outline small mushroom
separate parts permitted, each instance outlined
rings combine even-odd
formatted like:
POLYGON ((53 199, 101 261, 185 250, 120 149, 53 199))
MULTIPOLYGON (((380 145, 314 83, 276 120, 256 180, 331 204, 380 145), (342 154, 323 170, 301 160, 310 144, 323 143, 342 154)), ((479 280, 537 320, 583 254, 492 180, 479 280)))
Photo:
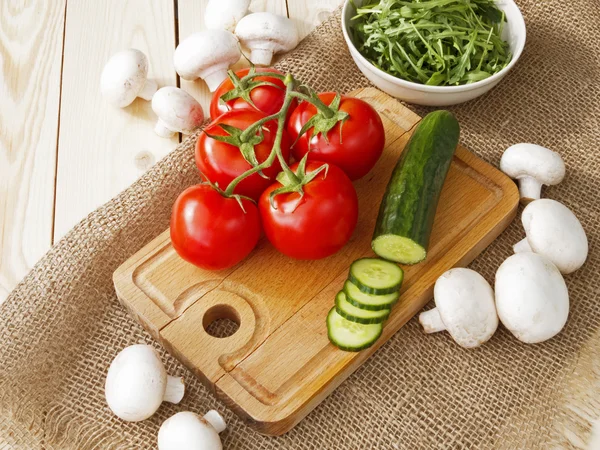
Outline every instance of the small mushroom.
POLYGON ((539 145, 526 143, 520 143, 509 147, 504 153, 500 162, 500 167, 502 171, 512 178, 518 180, 521 199, 522 203, 526 204, 533 200, 540 199, 542 185, 555 185, 561 182, 565 175, 565 164, 559 154, 539 145))
POLYGON ((110 365, 105 385, 105 394, 108 405, 115 415, 126 421, 135 422, 144 420, 152 416, 156 412, 163 401, 178 404, 184 396, 184 389, 183 378, 168 376, 162 363, 156 351, 150 345, 132 345, 124 349, 119 353, 110 365))
POLYGON ((205 10, 204 21, 207 29, 224 29, 233 32, 238 22, 247 14, 250 4, 250 0, 209 0, 205 10))
POLYGON ((106 100, 118 107, 123 108, 129 105, 138 97, 148 101, 150 100, 157 89, 157 84, 153 81, 147 79, 148 67, 148 60, 145 54, 139 50, 135 49, 129 49, 117 53, 112 56, 106 64, 101 75, 101 93, 106 100))
POLYGON ((546 257, 564 274, 572 273, 581 267, 587 258, 588 250, 588 241, 584 230, 580 222, 571 210, 557 201, 549 199, 541 199, 531 202, 524 210, 521 218, 527 237, 513 246, 515 253, 532 251, 546 257))
POLYGON ((192 81, 201 78, 206 82, 212 93, 226 77, 229 66, 237 62, 240 57, 241 53, 237 39, 231 32, 224 30, 206 30, 191 35, 179 44, 174 53, 174 64, 176 72, 184 79, 192 81))
POLYGON ((464 268, 455 268, 444 273, 435 283, 434 290, 435 308, 420 314, 419 320, 426 333, 432 333, 447 330, 455 341, 461 346, 467 348, 478 347, 490 339, 497 329, 498 321, 494 299, 494 293, 488 282, 479 274, 472 270, 464 268))
POLYGON ((159 136, 167 138, 172 136, 178 132, 185 134, 191 134, 195 129, 201 125, 204 119, 204 113, 201 106, 191 95, 179 88, 168 86, 158 90, 152 99, 152 109, 158 117, 154 130, 159 136))
POLYGON ((222 445, 219 434, 226 429, 226 423, 222 416, 215 410, 210 410, 203 418, 192 412, 181 412, 176 414, 165 421, 159 429, 158 438, 158 450, 222 450, 222 445))
POLYGON ((566 284, 560 272, 552 262, 544 256, 530 252, 525 252, 513 255, 503 262, 497 271, 495 284, 497 312, 501 322, 516 338, 525 343, 538 343, 548 340, 560 332, 567 321, 569 310, 569 298, 566 284))
POLYGON ((258 12, 247 15, 240 20, 235 29, 235 33, 243 44, 251 51, 250 59, 253 64, 266 66, 270 65, 273 54, 284 52, 291 50, 298 45, 298 36, 296 28, 294 24, 289 18, 281 16, 268 12, 258 12))

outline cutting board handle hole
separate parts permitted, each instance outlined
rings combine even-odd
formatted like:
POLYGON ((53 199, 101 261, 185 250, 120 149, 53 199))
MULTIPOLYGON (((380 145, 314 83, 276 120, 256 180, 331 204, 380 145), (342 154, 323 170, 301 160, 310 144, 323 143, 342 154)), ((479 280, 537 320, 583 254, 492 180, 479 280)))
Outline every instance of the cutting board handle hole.
POLYGON ((241 321, 240 316, 236 310, 231 305, 221 304, 212 307, 207 310, 203 317, 203 326, 208 335, 218 338, 225 338, 234 335, 239 329, 241 321))

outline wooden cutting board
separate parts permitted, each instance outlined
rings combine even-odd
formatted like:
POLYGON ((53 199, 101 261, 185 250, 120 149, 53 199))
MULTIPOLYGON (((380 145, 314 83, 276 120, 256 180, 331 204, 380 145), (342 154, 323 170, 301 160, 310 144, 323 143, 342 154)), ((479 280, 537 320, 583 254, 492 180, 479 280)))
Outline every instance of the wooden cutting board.
POLYGON ((119 299, 137 321, 208 386, 216 396, 259 432, 272 435, 283 434, 294 426, 409 320, 431 299, 434 282, 445 271, 453 267, 467 265, 504 230, 516 214, 519 197, 515 184, 501 172, 460 146, 457 151, 440 199, 427 260, 418 265, 405 267, 405 278, 400 299, 385 326, 382 336, 373 347, 358 353, 343 352, 328 342, 325 318, 346 278, 350 263, 357 258, 373 255, 370 243, 380 201, 393 169, 419 117, 394 99, 372 87, 351 93, 368 102, 381 114, 386 133, 386 148, 379 162, 369 174, 355 183, 359 199, 359 218, 357 227, 349 243, 337 254, 319 261, 297 261, 279 254, 263 236, 251 255, 234 268, 218 272, 204 271, 180 259, 172 247, 168 229, 127 261, 114 273, 114 283, 119 299), (206 330, 216 319, 227 319, 240 325, 235 333, 227 337, 215 337, 206 330))

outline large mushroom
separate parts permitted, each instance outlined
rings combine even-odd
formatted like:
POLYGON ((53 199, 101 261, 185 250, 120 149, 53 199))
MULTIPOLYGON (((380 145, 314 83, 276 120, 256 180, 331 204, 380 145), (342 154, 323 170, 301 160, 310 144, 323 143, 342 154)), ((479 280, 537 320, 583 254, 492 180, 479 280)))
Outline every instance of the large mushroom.
POLYGON ((512 178, 517 180, 519 184, 519 189, 522 203, 527 203, 540 198, 542 185, 555 185, 561 182, 565 175, 565 164, 559 154, 539 145, 527 143, 520 143, 509 147, 504 153, 500 162, 500 167, 502 171, 512 178))
POLYGON ((165 421, 159 429, 158 438, 158 450, 222 450, 222 445, 219 434, 226 429, 226 423, 222 416, 215 410, 210 410, 203 418, 192 412, 181 412, 176 414, 165 421))
POLYGON ((488 282, 479 274, 472 270, 464 268, 454 268, 444 273, 436 282, 434 288, 434 297, 436 307, 420 314, 419 320, 426 333, 432 333, 447 330, 455 341, 461 346, 467 348, 478 347, 490 339, 497 329, 498 321, 494 299, 494 293, 488 282))
POLYGON ((294 24, 289 18, 268 12, 258 12, 247 15, 240 20, 235 29, 235 33, 243 44, 251 51, 250 59, 253 64, 266 66, 270 65, 273 55, 277 53, 289 51, 297 46, 298 42, 298 36, 296 28, 294 24))
POLYGON ((525 343, 540 343, 553 337, 561 331, 567 321, 569 310, 569 298, 566 284, 560 272, 552 262, 544 256, 529 252, 514 254, 503 262, 496 274, 495 288, 496 296, 496 308, 501 322, 516 338, 525 343))
POLYGON ((141 344, 131 346, 124 349, 119 353, 110 365, 105 385, 105 394, 108 405, 115 415, 126 421, 135 422, 144 420, 152 416, 156 412, 163 401, 178 404, 184 396, 184 389, 183 378, 168 376, 160 359, 153 347, 141 344))
POLYGON ((179 88, 168 86, 158 90, 152 99, 152 108, 158 118, 155 128, 155 132, 162 137, 170 137, 179 132, 185 134, 190 134, 201 125, 204 119, 204 113, 201 106, 191 95, 179 88))
POLYGON ((205 25, 207 29, 224 29, 233 32, 237 24, 246 14, 250 5, 250 0, 209 0, 205 10, 204 19, 205 25))
POLYGON ((571 210, 557 201, 549 199, 542 199, 531 202, 524 210, 521 218, 527 237, 513 246, 515 253, 531 251, 542 255, 549 259, 563 274, 569 274, 580 268, 586 260, 588 252, 588 241, 584 230, 580 222, 571 210))
POLYGON ((174 64, 176 72, 184 79, 192 81, 201 77, 207 84, 212 93, 226 77, 229 66, 237 62, 240 57, 241 53, 237 39, 231 32, 224 30, 206 30, 191 35, 179 44, 174 53, 174 64))
POLYGON ((138 97, 142 98, 145 100, 150 100, 157 89, 157 85, 154 81, 147 79, 148 69, 148 60, 145 54, 139 50, 135 49, 129 49, 117 53, 112 56, 106 64, 101 75, 100 86, 101 84, 101 93, 106 100, 117 107, 123 108, 129 105, 138 97))

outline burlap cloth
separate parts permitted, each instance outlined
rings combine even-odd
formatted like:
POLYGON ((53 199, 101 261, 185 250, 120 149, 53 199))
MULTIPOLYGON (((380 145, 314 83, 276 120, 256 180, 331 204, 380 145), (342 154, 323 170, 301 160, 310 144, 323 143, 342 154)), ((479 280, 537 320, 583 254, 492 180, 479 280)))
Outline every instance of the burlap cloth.
MULTIPOLYGON (((178 192, 199 180, 193 161, 193 138, 186 141, 126 191, 82 221, 42 259, 0 308, 0 449, 155 449, 156 433, 162 421, 179 410, 202 412, 215 407, 225 414, 230 429, 222 435, 225 449, 481 449, 496 448, 517 449, 582 448, 590 435, 590 422, 600 414, 600 318, 598 273, 600 269, 598 189, 600 185, 600 1, 582 0, 576 2, 520 0, 528 27, 527 46, 519 64, 499 87, 480 99, 452 108, 462 124, 462 142, 487 161, 497 165, 502 151, 513 142, 532 141, 560 152, 568 168, 565 182, 545 191, 547 196, 567 204, 581 220, 590 238, 590 258, 582 269, 566 278, 572 304, 568 323, 561 335, 541 345, 523 345, 501 328, 489 343, 477 350, 463 350, 445 334, 425 336, 414 318, 290 433, 278 438, 257 435, 221 404, 189 372, 168 355, 127 315, 116 299, 111 276, 116 267, 168 226, 169 210, 178 192), (103 386, 109 363, 123 347, 140 342, 152 343, 166 360, 169 372, 186 377, 187 393, 180 406, 164 405, 154 417, 142 423, 126 424, 115 418, 105 404, 103 386)), ((352 63, 340 33, 339 11, 278 65, 320 89, 349 91, 368 84, 352 63)), ((516 222, 471 265, 493 283, 495 269, 511 252, 511 245, 523 237, 520 221, 516 222)))

